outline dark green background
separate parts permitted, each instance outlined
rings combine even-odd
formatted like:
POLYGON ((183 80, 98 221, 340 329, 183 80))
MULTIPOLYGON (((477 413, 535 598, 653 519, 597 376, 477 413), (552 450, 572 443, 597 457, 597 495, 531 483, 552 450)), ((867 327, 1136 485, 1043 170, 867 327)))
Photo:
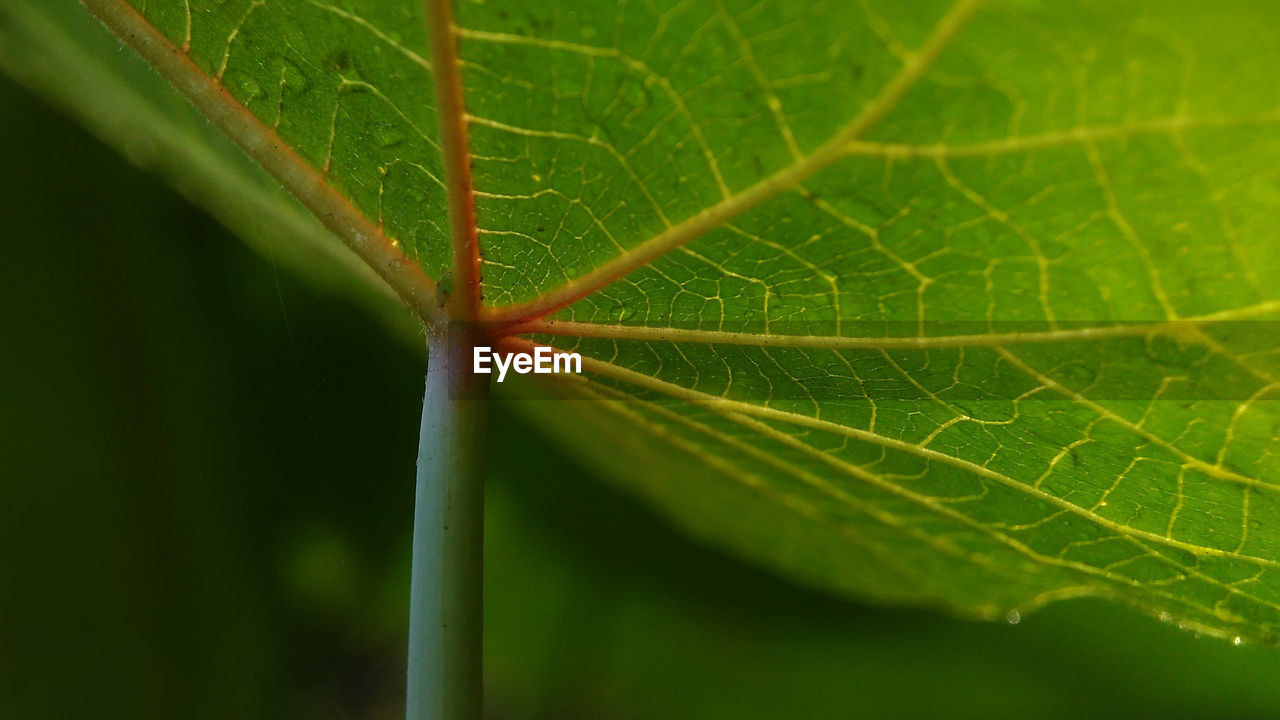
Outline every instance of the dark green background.
MULTIPOLYGON (((0 475, 0 718, 395 718, 400 713, 412 483, 424 354, 412 338, 392 338, 367 313, 276 270, 175 194, 134 169, 23 91, 4 81, 0 90, 0 475)), ((686 541, 644 507, 610 489, 500 403, 491 430, 486 621, 489 706, 494 718, 591 718, 1280 717, 1280 651, 1198 638, 1116 606, 1090 601, 1056 605, 1011 625, 955 621, 926 611, 871 608, 814 594, 686 541)))

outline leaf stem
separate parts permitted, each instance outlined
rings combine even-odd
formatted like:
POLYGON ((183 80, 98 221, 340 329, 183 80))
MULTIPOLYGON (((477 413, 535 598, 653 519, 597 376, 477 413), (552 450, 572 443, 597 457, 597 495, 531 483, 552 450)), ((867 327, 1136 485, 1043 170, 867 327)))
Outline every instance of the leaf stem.
POLYGON ((488 376, 475 376, 469 365, 475 335, 454 323, 447 332, 432 334, 421 426, 414 514, 406 716, 407 720, 478 720, 482 716, 483 510, 484 499, 482 458, 488 403, 488 376))

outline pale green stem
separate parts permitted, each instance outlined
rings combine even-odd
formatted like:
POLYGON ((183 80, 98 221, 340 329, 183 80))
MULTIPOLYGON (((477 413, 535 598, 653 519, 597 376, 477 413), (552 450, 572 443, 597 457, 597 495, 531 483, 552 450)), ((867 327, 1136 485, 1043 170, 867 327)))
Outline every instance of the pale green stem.
POLYGON ((487 410, 488 376, 472 374, 472 343, 468 334, 454 329, 432 337, 422 417, 414 515, 406 720, 478 720, 482 717, 483 513, 482 461, 487 410))

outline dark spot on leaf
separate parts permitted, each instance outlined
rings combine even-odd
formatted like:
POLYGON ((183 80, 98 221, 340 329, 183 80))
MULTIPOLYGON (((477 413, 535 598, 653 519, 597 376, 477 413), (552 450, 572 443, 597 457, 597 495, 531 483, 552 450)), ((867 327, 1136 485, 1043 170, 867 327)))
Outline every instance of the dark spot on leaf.
POLYGON ((345 49, 339 49, 330 54, 325 61, 327 65, 340 72, 347 70, 351 65, 351 60, 349 51, 345 49))
POLYGON ((623 79, 617 91, 619 103, 631 110, 646 110, 653 105, 653 97, 650 89, 646 83, 637 80, 628 73, 623 79))

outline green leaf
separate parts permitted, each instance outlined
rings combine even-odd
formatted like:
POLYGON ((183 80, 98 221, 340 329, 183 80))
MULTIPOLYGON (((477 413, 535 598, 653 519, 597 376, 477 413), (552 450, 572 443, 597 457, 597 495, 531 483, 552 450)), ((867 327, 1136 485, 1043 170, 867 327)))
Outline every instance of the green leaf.
POLYGON ((88 0, 88 4, 346 241, 427 322, 439 322, 433 279, 451 273, 449 319, 476 320, 476 310, 452 299, 482 290, 494 335, 515 349, 536 341, 582 352, 586 375, 555 382, 553 393, 585 401, 530 403, 528 409, 697 534, 809 581, 854 596, 996 618, 1064 597, 1111 597, 1218 636, 1273 639, 1280 635, 1280 425, 1276 411, 1280 246, 1271 241, 1280 189, 1272 169, 1280 155, 1275 3, 1233 1, 1209 16, 1194 2, 661 2, 458 2, 453 26, 442 3, 213 0, 88 0), (473 186, 477 227, 459 225, 473 186), (466 117, 448 102, 459 80, 466 117), (445 131, 466 125, 468 148, 445 131))
POLYGON ((104 140, 118 147, 131 161, 163 176, 265 255, 299 271, 320 287, 346 293, 379 309, 387 305, 382 292, 370 292, 377 277, 338 243, 313 217, 279 189, 279 185, 198 114, 185 99, 130 53, 118 52, 118 43, 73 0, 55 0, 37 3, 6 3, 0 7, 0 68, 43 94, 52 102, 70 112, 104 140))

